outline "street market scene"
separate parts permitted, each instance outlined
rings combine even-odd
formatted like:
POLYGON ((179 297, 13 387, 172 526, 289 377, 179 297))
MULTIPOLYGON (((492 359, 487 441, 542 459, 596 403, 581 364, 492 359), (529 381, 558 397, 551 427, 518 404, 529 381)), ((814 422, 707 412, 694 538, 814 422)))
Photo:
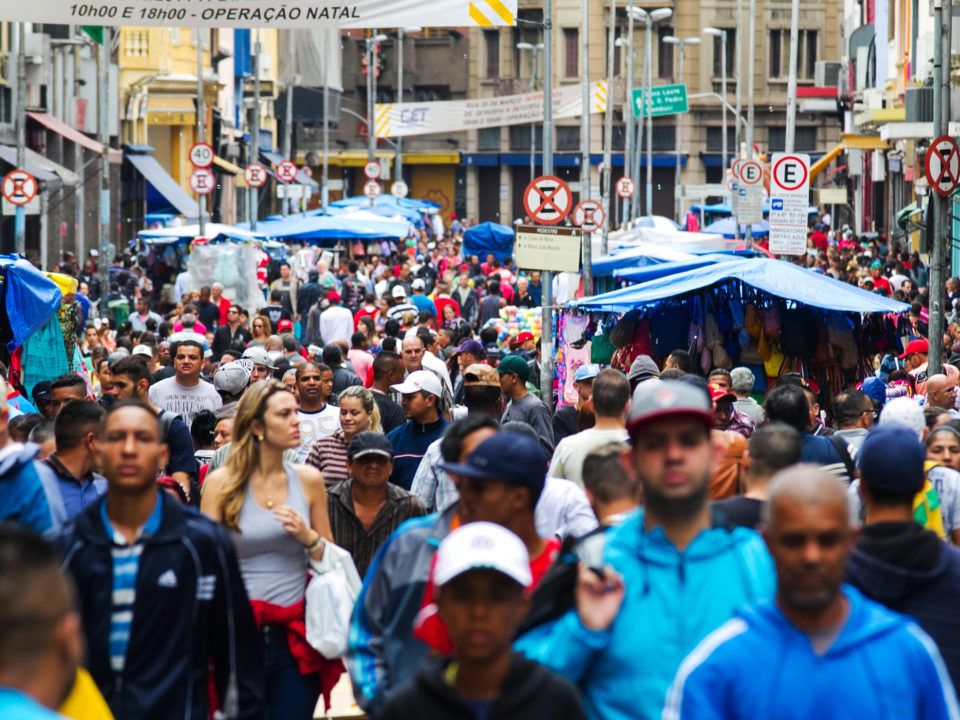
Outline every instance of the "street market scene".
POLYGON ((0 720, 441 720, 960 719, 960 91, 960 38, 951 4, 877 0, 467 0, 360 0, 343 6, 294 1, 2 0, 0 25, 0 720))

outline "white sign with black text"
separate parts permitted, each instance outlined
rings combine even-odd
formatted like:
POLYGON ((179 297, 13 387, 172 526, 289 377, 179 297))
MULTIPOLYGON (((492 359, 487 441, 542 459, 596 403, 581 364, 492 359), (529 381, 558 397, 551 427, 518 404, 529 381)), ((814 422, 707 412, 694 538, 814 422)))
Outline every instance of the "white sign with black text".
POLYGON ((810 156, 802 153, 776 153, 772 156, 770 182, 769 251, 776 254, 802 255, 806 253, 810 178, 810 156))

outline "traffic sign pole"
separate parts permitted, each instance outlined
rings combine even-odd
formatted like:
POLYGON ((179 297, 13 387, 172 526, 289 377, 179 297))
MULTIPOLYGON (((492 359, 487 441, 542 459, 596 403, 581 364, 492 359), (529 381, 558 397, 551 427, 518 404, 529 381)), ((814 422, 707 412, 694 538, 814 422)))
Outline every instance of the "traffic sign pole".
MULTIPOLYGON (((544 0, 544 33, 543 37, 544 51, 544 80, 543 95, 544 99, 543 148, 543 174, 548 177, 553 175, 553 121, 552 117, 553 63, 553 0, 544 0)), ((553 336, 553 300, 552 287, 553 273, 549 270, 543 270, 542 275, 541 369, 540 385, 541 389, 541 398, 549 412, 553 412, 553 375, 554 359, 553 336)), ((572 205, 572 194, 566 184, 560 181, 566 192, 567 202, 562 219, 569 213, 572 205)), ((612 102, 608 110, 612 116, 612 102)))

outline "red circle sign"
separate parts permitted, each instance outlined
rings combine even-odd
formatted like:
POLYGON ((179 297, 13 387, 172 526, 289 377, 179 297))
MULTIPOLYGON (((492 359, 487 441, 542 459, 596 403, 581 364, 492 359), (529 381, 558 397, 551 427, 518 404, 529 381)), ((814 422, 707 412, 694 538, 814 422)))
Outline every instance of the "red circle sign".
POLYGON ((261 163, 251 163, 244 168, 244 180, 249 187, 258 188, 263 186, 266 182, 268 177, 266 168, 261 163))
POLYGON ((622 198, 627 198, 632 196, 635 191, 635 184, 632 178, 624 176, 617 181, 616 188, 617 194, 622 198))
POLYGON ((13 170, 4 177, 2 184, 2 195, 7 201, 16 206, 25 206, 36 197, 38 188, 36 179, 29 173, 23 170, 13 170))
POLYGON ((560 223, 569 213, 572 206, 572 194, 567 184, 559 178, 554 176, 540 176, 531 182, 524 191, 523 200, 524 208, 534 223, 550 225, 560 223))
POLYGON ((293 182, 296 178, 298 170, 297 166, 292 161, 284 160, 277 165, 276 170, 277 178, 281 181, 287 183, 293 182))
POLYGON ((208 168, 196 168, 191 174, 189 178, 189 183, 191 188, 196 194, 205 195, 212 192, 216 184, 214 175, 208 168))
POLYGON ((198 142, 191 146, 189 153, 190 162, 196 167, 201 168, 209 168, 214 162, 214 152, 213 148, 210 144, 203 142, 198 142))
POLYGON ((370 180, 363 186, 363 192, 366 197, 371 198, 375 198, 381 194, 382 190, 380 183, 374 180, 370 180))
POLYGON ((931 188, 940 195, 946 197, 953 193, 960 182, 960 149, 952 137, 944 135, 935 139, 931 144, 925 155, 924 165, 925 175, 931 188))
POLYGON ((777 160, 773 167, 772 177, 777 186, 786 191, 791 191, 798 190, 806 184, 808 179, 808 171, 806 165, 800 158, 788 155, 777 160), (790 167, 798 167, 800 172, 791 172, 790 167))
POLYGON ((605 218, 604 212, 600 202, 593 200, 583 200, 574 207, 572 216, 573 224, 579 227, 584 233, 591 233, 597 231, 603 226, 605 218))
POLYGON ((749 160, 743 162, 740 168, 740 181, 747 185, 756 185, 762 181, 763 173, 763 168, 758 161, 749 160))
POLYGON ((364 167, 364 171, 365 177, 371 180, 377 180, 381 175, 381 165, 376 161, 368 161, 364 167))

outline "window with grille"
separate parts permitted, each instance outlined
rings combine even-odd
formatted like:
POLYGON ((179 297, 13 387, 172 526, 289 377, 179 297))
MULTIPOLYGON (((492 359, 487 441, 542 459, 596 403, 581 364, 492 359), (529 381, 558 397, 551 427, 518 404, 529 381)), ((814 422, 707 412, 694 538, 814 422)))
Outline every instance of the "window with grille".
POLYGON ((500 74, 500 37, 499 30, 484 31, 484 36, 486 59, 486 78, 493 79, 498 78, 500 74))
POLYGON ((564 59, 565 77, 572 78, 579 76, 579 34, 577 28, 565 28, 563 31, 565 52, 564 59))
POLYGON ((660 26, 657 28, 658 40, 658 78, 666 80, 672 80, 674 72, 674 45, 665 42, 664 38, 673 35, 674 29, 668 26, 660 26))
MULTIPOLYGON (((720 28, 726 35, 726 73, 728 78, 734 77, 735 61, 736 28, 720 28)), ((723 47, 723 38, 718 36, 713 36, 713 77, 721 78, 723 71, 722 59, 723 47)))

